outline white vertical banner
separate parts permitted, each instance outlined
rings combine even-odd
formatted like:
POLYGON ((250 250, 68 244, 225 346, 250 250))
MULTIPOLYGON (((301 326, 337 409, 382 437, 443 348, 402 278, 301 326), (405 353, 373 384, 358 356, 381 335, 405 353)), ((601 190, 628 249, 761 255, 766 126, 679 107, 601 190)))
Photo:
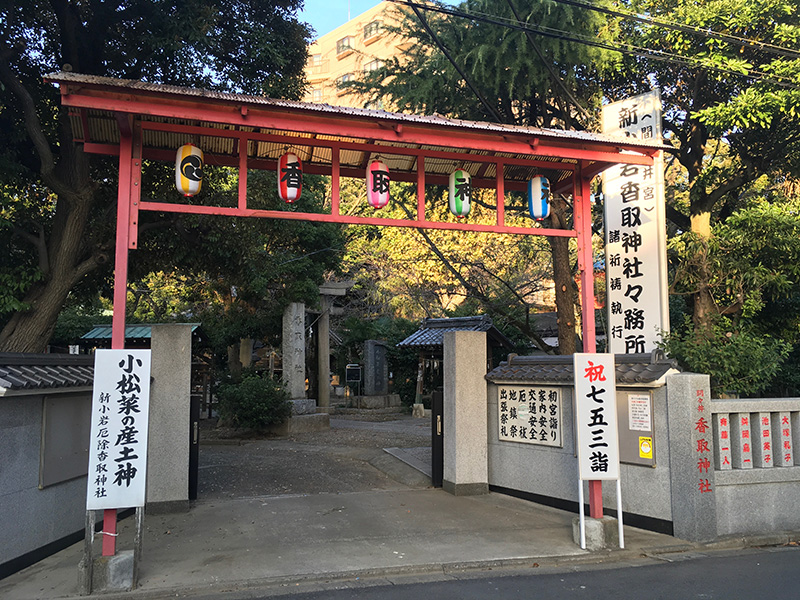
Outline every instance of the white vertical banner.
POLYGON ((576 422, 578 449, 579 480, 619 480, 619 453, 614 358, 613 354, 587 353, 575 353, 574 359, 576 422))
POLYGON ((145 496, 150 385, 151 350, 96 350, 95 357, 87 495, 87 510, 139 507, 144 506, 145 496))
MULTIPOLYGON (((640 353, 652 351, 660 339, 660 332, 669 330, 663 157, 660 152, 653 166, 631 165, 616 165, 603 172, 603 191, 605 200, 606 272, 608 322, 607 336, 609 353, 640 353)), ((661 140, 661 94, 657 90, 603 106, 602 113, 602 130, 604 134, 620 137, 661 140)))

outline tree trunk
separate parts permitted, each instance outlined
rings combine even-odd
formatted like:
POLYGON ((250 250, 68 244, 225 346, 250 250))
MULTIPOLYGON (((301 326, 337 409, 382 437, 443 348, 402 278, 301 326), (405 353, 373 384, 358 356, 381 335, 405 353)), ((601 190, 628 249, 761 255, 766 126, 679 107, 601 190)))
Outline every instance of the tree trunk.
POLYGON ((697 333, 709 331, 711 325, 711 320, 717 311, 710 287, 710 270, 708 264, 708 251, 707 244, 711 237, 710 212, 706 211, 691 215, 691 231, 697 235, 704 244, 703 256, 698 257, 697 267, 698 287, 693 297, 694 310, 693 315, 693 321, 697 333))
POLYGON ((569 239, 561 237, 549 237, 548 241, 551 247, 554 269, 555 294, 558 330, 558 350, 561 355, 575 354, 577 348, 575 324, 575 301, 570 264, 569 245, 569 239))
POLYGON ((84 276, 107 259, 102 253, 85 258, 84 237, 92 196, 87 187, 81 192, 70 194, 69 200, 63 199, 66 194, 59 196, 52 231, 49 240, 50 245, 47 249, 47 270, 44 281, 34 285, 23 300, 30 308, 15 314, 0 333, 0 352, 25 352, 40 353, 45 352, 55 327, 57 318, 71 290, 84 276))
MULTIPOLYGON (((575 319, 575 295, 570 262, 569 239, 564 237, 548 237, 548 242, 551 248, 553 271, 558 329, 558 352, 562 355, 574 354, 577 350, 575 319)), ((567 229, 566 211, 567 207, 565 200, 558 196, 554 196, 551 205, 551 227, 558 229, 567 229)))

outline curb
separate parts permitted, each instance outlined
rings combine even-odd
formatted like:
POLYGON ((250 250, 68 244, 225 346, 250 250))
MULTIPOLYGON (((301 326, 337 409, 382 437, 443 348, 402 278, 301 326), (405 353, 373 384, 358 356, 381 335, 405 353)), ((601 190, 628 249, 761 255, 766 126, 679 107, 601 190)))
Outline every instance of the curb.
MULTIPOLYGON (((362 569, 335 572, 298 574, 213 583, 201 586, 180 586, 119 592, 104 593, 102 597, 111 600, 164 600, 168 598, 191 598, 195 600, 249 600, 266 595, 278 595, 346 587, 369 587, 402 583, 402 578, 436 581, 460 578, 479 577, 490 570, 494 576, 510 576, 534 569, 549 573, 580 567, 595 568, 612 567, 620 563, 641 564, 648 559, 670 561, 668 557, 705 551, 709 552, 764 547, 776 547, 800 543, 800 531, 765 535, 732 536, 724 539, 701 543, 679 542, 663 546, 607 550, 584 554, 541 557, 532 556, 490 560, 426 564, 362 569)), ((60 600, 80 600, 84 596, 64 596, 60 600)))
MULTIPOLYGON (((355 583, 360 586, 369 587, 391 583, 392 578, 432 576, 429 581, 455 578, 459 575, 466 575, 489 571, 496 575, 502 570, 513 571, 535 569, 552 570, 581 565, 600 565, 606 563, 614 563, 641 557, 640 552, 626 549, 576 555, 569 555, 546 557, 523 557, 503 559, 428 564, 362 569, 322 573, 311 573, 248 579, 239 581, 213 583, 201 586, 181 586, 119 592, 103 592, 102 597, 111 600, 159 600, 185 597, 197 600, 211 599, 230 600, 244 600, 263 595, 271 595, 267 591, 277 588, 326 586, 332 584, 355 583)), ((59 600, 79 600, 85 596, 64 596, 59 600)))

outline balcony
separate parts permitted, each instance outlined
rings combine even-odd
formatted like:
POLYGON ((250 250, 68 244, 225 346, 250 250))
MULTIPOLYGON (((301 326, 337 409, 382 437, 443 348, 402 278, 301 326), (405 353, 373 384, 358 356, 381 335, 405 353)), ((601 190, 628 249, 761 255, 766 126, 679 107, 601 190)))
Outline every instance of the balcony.
POLYGON ((337 59, 343 58, 349 55, 354 52, 354 40, 353 36, 349 36, 342 38, 336 42, 336 55, 337 59))

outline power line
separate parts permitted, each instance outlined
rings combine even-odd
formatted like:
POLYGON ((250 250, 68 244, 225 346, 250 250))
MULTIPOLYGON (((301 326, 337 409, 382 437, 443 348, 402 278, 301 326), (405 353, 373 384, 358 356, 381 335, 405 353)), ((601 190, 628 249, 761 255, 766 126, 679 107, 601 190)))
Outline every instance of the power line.
POLYGON ((427 21, 416 5, 411 4, 410 6, 426 31, 431 37, 436 45, 449 61, 472 91, 479 99, 487 111, 489 115, 493 117, 497 123, 502 123, 503 121, 498 114, 467 76, 465 72, 461 69, 452 57, 449 52, 429 25, 427 21))
POLYGON ((614 45, 552 28, 542 27, 532 27, 526 24, 506 18, 476 13, 469 13, 441 6, 420 4, 411 0, 388 0, 394 3, 457 17, 490 24, 525 32, 530 32, 540 35, 564 41, 574 42, 644 58, 677 64, 689 67, 699 67, 729 75, 741 77, 752 80, 770 83, 782 87, 793 89, 800 89, 798 85, 792 78, 780 76, 773 76, 759 71, 751 70, 748 74, 707 63, 700 59, 687 57, 664 51, 638 47, 631 44, 614 45))
MULTIPOLYGON (((587 110, 583 107, 566 86, 562 79, 555 71, 550 61, 547 60, 538 46, 535 42, 530 31, 525 31, 526 38, 531 46, 534 50, 541 62, 548 71, 552 79, 580 113, 587 119, 590 117, 587 110)), ((517 10, 513 4, 512 0, 506 0, 509 7, 517 22, 521 22, 520 16, 517 10)))
POLYGON ((755 47, 766 52, 790 58, 800 58, 800 51, 795 50, 760 41, 693 26, 676 23, 657 18, 640 15, 632 12, 611 9, 578 0, 553 0, 554 2, 578 7, 647 24, 669 29, 708 39, 717 39, 744 48, 751 48, 755 47))

